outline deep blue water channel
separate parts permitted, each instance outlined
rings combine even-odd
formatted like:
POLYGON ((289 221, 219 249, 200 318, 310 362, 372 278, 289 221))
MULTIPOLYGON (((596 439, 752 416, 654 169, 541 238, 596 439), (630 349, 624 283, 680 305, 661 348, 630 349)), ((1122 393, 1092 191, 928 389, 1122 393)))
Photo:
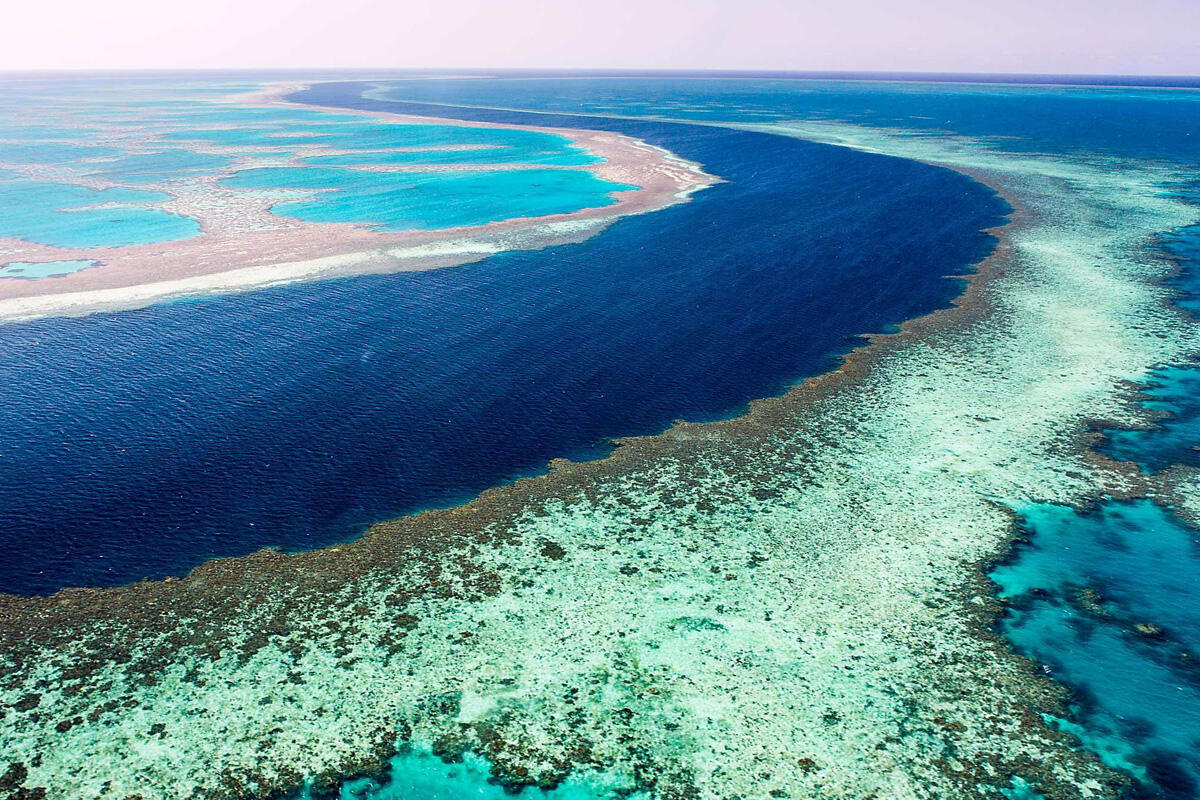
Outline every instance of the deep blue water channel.
MULTIPOLYGON (((353 538, 369 523, 418 509, 459 503, 491 485, 540 470, 552 456, 587 457, 604 453, 606 437, 657 432, 678 418, 705 419, 736 413, 748 399, 777 393, 800 378, 829 369, 858 336, 945 305, 962 289, 959 275, 989 252, 994 240, 980 230, 1000 223, 1008 207, 987 188, 947 169, 768 135, 678 124, 478 112, 503 121, 611 128, 634 135, 699 162, 726 181, 683 205, 621 221, 587 243, 493 257, 461 268, 305 284, 128 312, 0 326, 0 591, 43 594, 68 585, 109 585, 185 572, 202 561, 271 546, 301 550, 353 538)), ((307 100, 361 106, 356 85, 326 84, 307 100)))

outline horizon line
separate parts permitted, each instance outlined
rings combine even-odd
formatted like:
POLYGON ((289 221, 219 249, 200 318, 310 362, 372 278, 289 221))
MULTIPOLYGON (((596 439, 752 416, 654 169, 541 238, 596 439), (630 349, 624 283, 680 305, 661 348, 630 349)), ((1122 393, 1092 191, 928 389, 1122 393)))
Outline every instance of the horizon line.
POLYGON ((395 78, 404 74, 417 74, 483 78, 523 77, 530 78, 697 78, 769 78, 799 80, 839 80, 869 82, 1017 85, 1070 85, 1094 88, 1165 89, 1200 89, 1200 74, 1138 74, 1066 72, 961 72, 894 70, 744 70, 738 68, 710 68, 699 70, 683 67, 659 68, 622 67, 589 68, 585 67, 169 67, 36 68, 30 71, 0 66, 0 80, 78 77, 124 77, 139 78, 201 76, 268 76, 310 78, 347 76, 357 79, 395 78))
POLYGON ((146 67, 49 68, 0 67, 0 75, 126 74, 255 73, 429 73, 472 74, 476 73, 560 75, 564 74, 649 76, 674 75, 727 75, 732 76, 771 75, 783 77, 807 77, 812 76, 981 78, 986 79, 1009 78, 1037 79, 1068 78, 1200 81, 1200 74, 1054 72, 922 70, 882 69, 841 69, 717 68, 565 67, 494 67, 482 66, 428 67, 381 67, 359 66, 335 67, 299 66, 265 67, 146 67))

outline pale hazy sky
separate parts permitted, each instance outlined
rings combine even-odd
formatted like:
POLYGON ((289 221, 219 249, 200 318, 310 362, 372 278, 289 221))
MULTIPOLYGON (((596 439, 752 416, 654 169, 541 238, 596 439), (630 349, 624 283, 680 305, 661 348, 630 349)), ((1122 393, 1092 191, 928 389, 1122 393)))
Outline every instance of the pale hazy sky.
POLYGON ((402 0, 6 0, 0 16, 0 70, 164 68, 383 68, 402 67, 667 68, 1093 73, 1200 75, 1200 0, 812 0, 402 0))

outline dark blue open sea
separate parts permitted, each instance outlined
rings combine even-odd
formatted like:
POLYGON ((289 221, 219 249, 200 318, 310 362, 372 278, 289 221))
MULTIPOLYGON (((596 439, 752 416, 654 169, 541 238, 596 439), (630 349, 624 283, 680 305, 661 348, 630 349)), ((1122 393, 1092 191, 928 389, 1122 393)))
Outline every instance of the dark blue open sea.
MULTIPOLYGON (((208 558, 249 553, 261 547, 310 548, 354 537, 369 523, 426 507, 456 504, 494 484, 541 470, 552 457, 586 458, 605 453, 607 437, 657 432, 679 418, 698 420, 736 413, 748 399, 779 392, 800 378, 829 369, 858 337, 947 304, 962 286, 945 275, 963 273, 993 247, 983 229, 1000 223, 1008 208, 989 189, 946 169, 768 135, 681 124, 589 119, 585 124, 629 133, 699 162, 727 181, 669 210, 623 220, 587 243, 493 257, 461 268, 297 285, 238 296, 163 305, 145 310, 0 327, 0 529, 6 558, 0 559, 0 591, 43 594, 70 585, 108 585, 183 573, 208 558)), ((307 99, 360 105, 357 86, 329 85, 307 99)), ((520 113, 486 112, 499 121, 530 122, 520 113)), ((578 125, 585 120, 564 117, 553 124, 578 125)))

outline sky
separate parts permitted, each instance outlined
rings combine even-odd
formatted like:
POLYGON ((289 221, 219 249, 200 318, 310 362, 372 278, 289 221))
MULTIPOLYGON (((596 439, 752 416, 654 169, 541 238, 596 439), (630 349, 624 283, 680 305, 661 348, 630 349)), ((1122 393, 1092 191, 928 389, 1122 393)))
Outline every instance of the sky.
POLYGON ((16 0, 6 5, 0 25, 0 70, 103 69, 494 68, 836 70, 1161 75, 1200 75, 1200 0, 872 0, 320 0, 16 0))

